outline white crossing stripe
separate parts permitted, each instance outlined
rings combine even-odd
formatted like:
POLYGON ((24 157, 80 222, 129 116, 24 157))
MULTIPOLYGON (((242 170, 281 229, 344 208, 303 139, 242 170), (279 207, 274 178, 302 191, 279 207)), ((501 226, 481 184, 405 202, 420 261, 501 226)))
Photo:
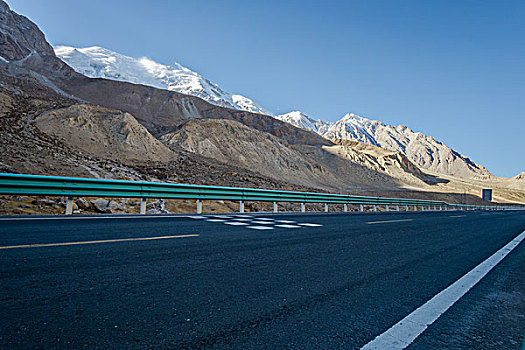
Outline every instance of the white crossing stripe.
POLYGON ((253 218, 253 216, 247 215, 235 215, 235 217, 242 218, 253 218))
POLYGON ((450 216, 448 217, 455 218, 459 218, 467 216, 465 215, 457 215, 455 216, 450 216))
POLYGON ((238 218, 236 218, 233 220, 242 222, 245 221, 250 221, 253 219, 238 218))
POLYGON ((273 227, 265 226, 248 226, 247 228, 258 230, 273 230, 273 227))
POLYGON ((310 223, 299 223, 298 225, 302 226, 311 227, 319 227, 324 226, 320 224, 310 223))
POLYGON ((265 218, 257 217, 254 219, 258 220, 262 220, 273 221, 275 220, 271 218, 265 218))
POLYGON ((292 224, 296 223, 296 221, 280 220, 279 220, 276 222, 287 224, 292 224))
POLYGON ((288 228, 299 228, 302 226, 287 224, 279 224, 274 226, 277 226, 275 227, 288 228))
POLYGON ((502 248, 458 280, 435 296, 389 329, 361 348, 361 350, 384 349, 400 350, 407 347, 433 323, 474 286, 515 248, 525 239, 525 231, 524 231, 502 248))
POLYGON ((213 215, 213 217, 218 218, 229 219, 233 218, 231 216, 221 215, 213 215))
POLYGON ((204 221, 213 222, 224 222, 227 220, 219 219, 207 219, 204 221))
POLYGON ((248 223, 240 222, 224 222, 224 224, 236 226, 246 225, 250 225, 248 223))
POLYGON ((188 218, 195 219, 205 219, 208 217, 202 216, 188 216, 188 218))
POLYGON ((270 225, 274 223, 270 221, 261 221, 255 220, 250 223, 255 224, 261 224, 270 225))

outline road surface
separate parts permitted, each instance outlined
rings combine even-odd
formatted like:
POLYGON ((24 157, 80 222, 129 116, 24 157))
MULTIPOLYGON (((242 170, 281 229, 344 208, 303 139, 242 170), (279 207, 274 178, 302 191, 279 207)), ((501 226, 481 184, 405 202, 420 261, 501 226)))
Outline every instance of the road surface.
MULTIPOLYGON (((58 348, 116 349, 120 348, 221 349, 360 349, 388 330, 519 236, 525 229, 525 212, 446 212, 387 213, 271 214, 154 217, 0 218, 0 326, 0 347, 5 349, 58 348)), ((521 349, 525 327, 525 242, 503 252, 508 255, 408 345, 407 349, 521 349)))

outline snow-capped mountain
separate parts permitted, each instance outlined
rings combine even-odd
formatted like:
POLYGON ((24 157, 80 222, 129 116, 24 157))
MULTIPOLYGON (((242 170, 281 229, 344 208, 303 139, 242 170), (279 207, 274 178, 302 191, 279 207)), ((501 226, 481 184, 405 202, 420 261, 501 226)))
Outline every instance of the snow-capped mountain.
POLYGON ((440 173, 463 177, 470 177, 478 175, 485 176, 491 176, 490 172, 484 167, 475 163, 434 138, 412 130, 403 125, 396 126, 386 125, 380 121, 367 119, 354 114, 347 114, 339 120, 332 123, 317 121, 298 111, 274 117, 299 127, 311 130, 328 139, 338 139, 358 141, 403 153, 413 162, 422 168, 440 173))
POLYGON ((192 71, 176 62, 171 66, 160 64, 146 57, 134 58, 117 53, 101 47, 78 48, 66 46, 56 46, 55 51, 56 55, 78 72, 92 78, 104 78, 152 86, 161 89, 165 89, 199 97, 215 105, 269 115, 273 115, 250 99, 244 96, 227 92, 197 73, 192 71))
POLYGON ((202 98, 216 105, 269 115, 298 127, 311 130, 328 139, 342 139, 358 141, 403 153, 413 162, 422 168, 441 173, 463 177, 471 177, 477 175, 490 175, 486 168, 475 163, 433 138, 413 131, 405 126, 390 126, 375 120, 371 120, 352 114, 348 114, 338 121, 331 123, 313 119, 299 111, 294 111, 286 114, 275 116, 245 96, 228 93, 202 76, 177 63, 171 66, 163 65, 145 57, 133 58, 99 47, 77 48, 65 46, 59 46, 55 48, 56 55, 78 72, 90 77, 111 79, 152 86, 202 98))

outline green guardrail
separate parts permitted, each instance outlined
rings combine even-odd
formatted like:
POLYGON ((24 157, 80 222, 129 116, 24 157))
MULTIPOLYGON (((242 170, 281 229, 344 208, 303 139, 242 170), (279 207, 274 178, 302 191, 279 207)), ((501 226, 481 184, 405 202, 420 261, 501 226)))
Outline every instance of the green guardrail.
POLYGON ((300 208, 304 211, 304 203, 324 203, 326 212, 328 204, 343 204, 346 212, 346 204, 359 204, 362 212, 364 205, 373 205, 375 210, 377 205, 395 205, 398 211, 400 205, 409 209, 417 207, 438 210, 456 209, 469 210, 485 210, 508 209, 508 207, 496 206, 483 206, 447 203, 443 201, 361 196, 337 194, 257 189, 169 183, 82 178, 17 174, 0 173, 0 194, 9 195, 62 196, 67 197, 66 214, 72 214, 73 197, 100 197, 141 198, 141 214, 145 213, 145 206, 147 198, 184 199, 190 199, 197 200, 197 213, 202 213, 202 200, 227 200, 240 202, 240 212, 244 212, 244 201, 262 201, 274 203, 274 212, 277 212, 277 202, 296 202, 303 203, 300 208))

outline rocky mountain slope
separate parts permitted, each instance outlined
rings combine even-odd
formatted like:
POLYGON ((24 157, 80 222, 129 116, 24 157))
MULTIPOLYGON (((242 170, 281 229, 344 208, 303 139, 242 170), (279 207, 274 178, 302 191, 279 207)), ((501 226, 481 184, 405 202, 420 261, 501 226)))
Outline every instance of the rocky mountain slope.
POLYGON ((136 59, 99 47, 76 48, 68 46, 56 46, 55 51, 56 55, 78 72, 86 76, 94 78, 104 78, 146 85, 199 97, 215 105, 268 115, 272 114, 260 106, 252 100, 239 94, 232 94, 223 90, 216 84, 176 62, 171 66, 161 64, 145 57, 136 59))

